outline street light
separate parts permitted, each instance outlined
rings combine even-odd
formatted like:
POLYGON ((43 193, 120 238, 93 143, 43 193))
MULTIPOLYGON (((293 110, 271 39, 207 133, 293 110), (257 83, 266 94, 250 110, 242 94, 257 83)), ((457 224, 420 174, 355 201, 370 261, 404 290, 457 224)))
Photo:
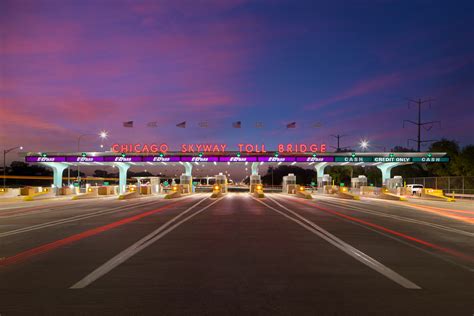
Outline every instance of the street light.
MULTIPOLYGON (((86 133, 78 136, 77 143, 77 152, 80 152, 80 142, 82 138, 82 137, 89 136, 95 136, 98 134, 86 133)), ((103 130, 103 131, 100 132, 98 136, 103 140, 105 140, 108 136, 108 132, 103 130)), ((80 166, 78 163, 77 171, 77 175, 78 183, 80 180, 80 166)), ((69 180, 69 169, 68 167, 68 182, 69 180)))
POLYGON ((22 146, 15 146, 17 147, 8 148, 10 149, 3 150, 3 187, 5 190, 6 186, 6 154, 16 149, 24 150, 22 146))
POLYGON ((361 140, 361 141, 359 145, 360 145, 360 146, 363 150, 364 152, 369 146, 369 141, 365 139, 361 140))
POLYGON ((102 139, 106 139, 108 136, 108 132, 106 131, 101 131, 99 135, 100 138, 102 139))

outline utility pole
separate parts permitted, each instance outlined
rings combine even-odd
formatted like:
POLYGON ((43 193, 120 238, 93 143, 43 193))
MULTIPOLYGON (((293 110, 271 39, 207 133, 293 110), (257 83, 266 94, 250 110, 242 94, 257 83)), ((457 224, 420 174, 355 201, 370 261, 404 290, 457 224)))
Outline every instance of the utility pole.
POLYGON ((347 136, 348 135, 342 135, 339 134, 335 135, 329 135, 337 139, 337 147, 331 146, 331 147, 336 149, 336 152, 340 152, 341 151, 340 142, 340 138, 347 136))
MULTIPOLYGON (((410 106, 410 103, 415 103, 418 107, 418 118, 417 122, 416 122, 409 120, 404 120, 403 125, 404 128, 405 126, 405 122, 407 122, 413 124, 417 126, 417 139, 408 139, 407 144, 409 145, 410 141, 413 141, 417 143, 417 151, 420 152, 421 150, 421 143, 432 142, 436 140, 422 140, 421 137, 421 127, 423 127, 428 124, 432 125, 436 123, 440 124, 440 121, 436 121, 424 122, 421 121, 421 111, 422 105, 427 103, 431 106, 431 101, 433 101, 433 99, 426 99, 424 100, 420 99, 416 100, 408 99, 408 103, 410 106)), ((431 126, 425 130, 430 130, 432 126, 431 126)))

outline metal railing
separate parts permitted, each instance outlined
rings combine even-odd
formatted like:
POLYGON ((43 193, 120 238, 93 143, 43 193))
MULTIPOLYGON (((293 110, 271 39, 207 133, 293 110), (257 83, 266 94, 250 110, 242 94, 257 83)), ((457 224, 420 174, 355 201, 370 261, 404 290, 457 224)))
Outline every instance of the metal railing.
POLYGON ((430 188, 443 190, 445 194, 452 194, 453 192, 456 194, 474 194, 474 177, 454 176, 448 177, 427 177, 405 178, 406 184, 422 184, 426 188, 430 188))

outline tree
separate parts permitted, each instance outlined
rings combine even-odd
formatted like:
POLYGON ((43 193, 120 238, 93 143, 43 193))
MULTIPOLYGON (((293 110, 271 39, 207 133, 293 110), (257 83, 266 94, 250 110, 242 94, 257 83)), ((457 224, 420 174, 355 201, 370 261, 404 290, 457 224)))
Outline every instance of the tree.
POLYGON ((350 185, 351 181, 351 176, 353 176, 353 169, 349 166, 330 166, 325 169, 325 173, 330 175, 335 184, 340 185, 338 184, 343 183, 347 186, 350 185))
POLYGON ((453 140, 449 140, 444 138, 439 141, 432 143, 428 150, 431 152, 446 152, 452 161, 448 164, 444 163, 436 163, 428 164, 427 168, 429 172, 437 176, 445 176, 462 175, 456 172, 459 171, 458 161, 460 152, 459 146, 457 142, 453 140))
POLYGON ((458 175, 469 176, 474 176, 474 145, 469 145, 465 147, 464 147, 461 152, 459 156, 457 158, 456 162, 453 167, 458 175))
POLYGON ((105 170, 95 170, 92 176, 94 177, 103 178, 114 178, 119 176, 115 173, 109 173, 105 170))
POLYGON ((281 185, 283 176, 287 176, 289 173, 293 173, 296 177, 296 182, 299 184, 309 184, 313 181, 316 181, 316 171, 312 170, 304 169, 300 167, 288 165, 282 165, 275 168, 272 166, 269 167, 267 172, 262 178, 262 183, 266 185, 271 185, 272 181, 272 170, 273 172, 273 185, 281 185))
POLYGON ((149 177, 153 176, 153 174, 149 172, 141 171, 143 172, 134 172, 130 171, 129 170, 128 175, 130 178, 137 177, 149 177))
POLYGON ((18 161, 14 161, 10 164, 10 168, 7 168, 8 174, 23 176, 50 176, 53 174, 52 170, 40 165, 34 165, 28 164, 24 162, 18 161))

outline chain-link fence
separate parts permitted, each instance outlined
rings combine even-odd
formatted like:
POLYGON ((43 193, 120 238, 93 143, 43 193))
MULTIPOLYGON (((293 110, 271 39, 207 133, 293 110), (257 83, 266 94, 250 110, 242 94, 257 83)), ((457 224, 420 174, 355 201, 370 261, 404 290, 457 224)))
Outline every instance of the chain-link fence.
POLYGON ((453 176, 451 177, 427 177, 405 178, 406 184, 422 184, 426 188, 440 189, 444 191, 445 194, 453 193, 458 194, 474 194, 474 177, 453 176))

